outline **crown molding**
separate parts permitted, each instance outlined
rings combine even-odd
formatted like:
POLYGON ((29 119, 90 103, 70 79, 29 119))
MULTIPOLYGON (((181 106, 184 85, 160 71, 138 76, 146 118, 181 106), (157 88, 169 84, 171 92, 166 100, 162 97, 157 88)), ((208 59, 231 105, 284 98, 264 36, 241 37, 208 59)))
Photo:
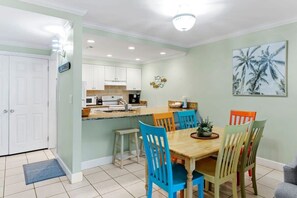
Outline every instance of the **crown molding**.
POLYGON ((187 55, 187 53, 179 53, 181 54, 177 54, 169 56, 159 58, 148 61, 144 61, 143 64, 143 65, 145 64, 149 64, 153 63, 167 60, 172 59, 183 57, 187 55))
POLYGON ((29 43, 16 41, 8 41, 0 40, 0 45, 4 45, 14 47, 20 47, 33 49, 42 50, 50 50, 52 49, 48 46, 36 44, 29 43))
POLYGON ((87 14, 88 10, 78 9, 74 9, 63 6, 58 6, 52 3, 46 2, 47 3, 43 2, 38 2, 38 0, 20 0, 20 1, 28 3, 33 4, 44 7, 57 10, 80 16, 85 16, 87 14))
POLYGON ((297 22, 297 18, 293 18, 291 19, 285 20, 283 21, 270 24, 263 25, 252 28, 247 29, 233 33, 229 34, 221 35, 223 36, 214 37, 210 39, 192 44, 192 45, 187 46, 188 48, 192 48, 207 44, 208 44, 232 38, 242 36, 253 33, 265 30, 267 30, 290 24, 295 23, 297 22))
POLYGON ((110 57, 110 58, 95 56, 89 56, 83 55, 83 59, 96 60, 110 62, 117 63, 126 64, 141 65, 144 63, 141 61, 135 61, 123 59, 118 59, 110 57))

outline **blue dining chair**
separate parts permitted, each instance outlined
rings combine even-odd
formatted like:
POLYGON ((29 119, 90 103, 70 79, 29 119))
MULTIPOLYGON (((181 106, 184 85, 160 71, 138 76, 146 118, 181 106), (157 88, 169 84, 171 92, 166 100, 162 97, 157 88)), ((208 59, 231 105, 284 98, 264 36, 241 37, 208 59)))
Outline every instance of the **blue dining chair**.
MULTIPOLYGON (((175 198, 177 192, 186 188, 187 176, 187 172, 183 165, 179 164, 172 164, 171 161, 167 136, 165 129, 161 127, 150 126, 139 121, 140 125, 140 129, 143 139, 144 147, 146 155, 148 171, 148 188, 147 197, 150 198, 152 197, 152 193, 153 183, 155 184, 167 192, 168 192, 168 198, 175 198)), ((198 185, 198 194, 199 198, 203 198, 204 196, 203 189, 204 179, 203 175, 193 170, 193 186, 198 185)))
POLYGON ((177 112, 177 114, 179 122, 179 129, 181 129, 194 128, 198 126, 197 117, 196 118, 195 110, 189 110, 187 111, 183 111, 177 112))

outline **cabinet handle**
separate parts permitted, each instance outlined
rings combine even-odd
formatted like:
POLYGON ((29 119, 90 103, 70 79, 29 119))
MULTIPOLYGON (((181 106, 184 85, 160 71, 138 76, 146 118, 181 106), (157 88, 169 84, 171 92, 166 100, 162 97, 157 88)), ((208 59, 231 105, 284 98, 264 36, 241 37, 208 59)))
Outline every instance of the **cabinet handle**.
POLYGON ((14 110, 12 109, 11 108, 10 113, 14 113, 14 110))
POLYGON ((8 113, 8 110, 4 109, 6 110, 3 110, 3 113, 8 113))

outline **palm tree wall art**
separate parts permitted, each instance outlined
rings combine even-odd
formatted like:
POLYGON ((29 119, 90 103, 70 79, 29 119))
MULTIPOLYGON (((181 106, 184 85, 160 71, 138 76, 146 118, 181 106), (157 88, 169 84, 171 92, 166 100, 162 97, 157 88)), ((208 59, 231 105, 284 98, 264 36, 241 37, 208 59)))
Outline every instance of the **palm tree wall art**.
POLYGON ((247 95, 280 96, 286 96, 287 94, 286 64, 287 52, 287 44, 286 40, 281 42, 272 43, 261 45, 246 48, 233 50, 233 95, 247 95))

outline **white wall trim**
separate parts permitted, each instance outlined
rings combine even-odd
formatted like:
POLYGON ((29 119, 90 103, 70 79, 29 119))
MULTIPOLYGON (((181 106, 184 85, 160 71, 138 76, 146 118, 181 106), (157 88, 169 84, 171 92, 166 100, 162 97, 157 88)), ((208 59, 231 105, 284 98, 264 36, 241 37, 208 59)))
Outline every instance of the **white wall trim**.
POLYGON ((250 28, 236 32, 219 36, 208 39, 200 42, 194 43, 190 45, 186 46, 189 48, 193 48, 202 45, 204 45, 232 38, 242 36, 253 33, 279 27, 285 25, 286 25, 297 22, 297 18, 294 18, 290 19, 274 23, 270 24, 263 25, 252 28, 250 28))
POLYGON ((75 173, 71 173, 71 172, 67 166, 56 152, 54 152, 54 154, 57 160, 62 168, 66 174, 67 177, 71 184, 81 182, 83 180, 83 176, 82 172, 75 173))
POLYGON ((37 58, 49 60, 50 58, 50 56, 44 55, 30 54, 17 52, 1 51, 0 50, 0 55, 16 56, 24 57, 37 58))
POLYGON ((82 16, 86 15, 88 11, 84 9, 76 9, 63 6, 58 6, 53 3, 45 2, 38 2, 38 0, 20 0, 27 3, 33 4, 44 7, 57 10, 69 13, 76 15, 82 16))
POLYGON ((108 156, 104 157, 91 160, 85 161, 84 160, 81 164, 81 169, 83 170, 96 167, 97 166, 105 165, 108 164, 112 163, 112 156, 108 156))
POLYGON ((278 162, 263 158, 259 157, 257 157, 257 164, 260 165, 270 168, 280 171, 283 171, 283 167, 285 164, 278 162))

